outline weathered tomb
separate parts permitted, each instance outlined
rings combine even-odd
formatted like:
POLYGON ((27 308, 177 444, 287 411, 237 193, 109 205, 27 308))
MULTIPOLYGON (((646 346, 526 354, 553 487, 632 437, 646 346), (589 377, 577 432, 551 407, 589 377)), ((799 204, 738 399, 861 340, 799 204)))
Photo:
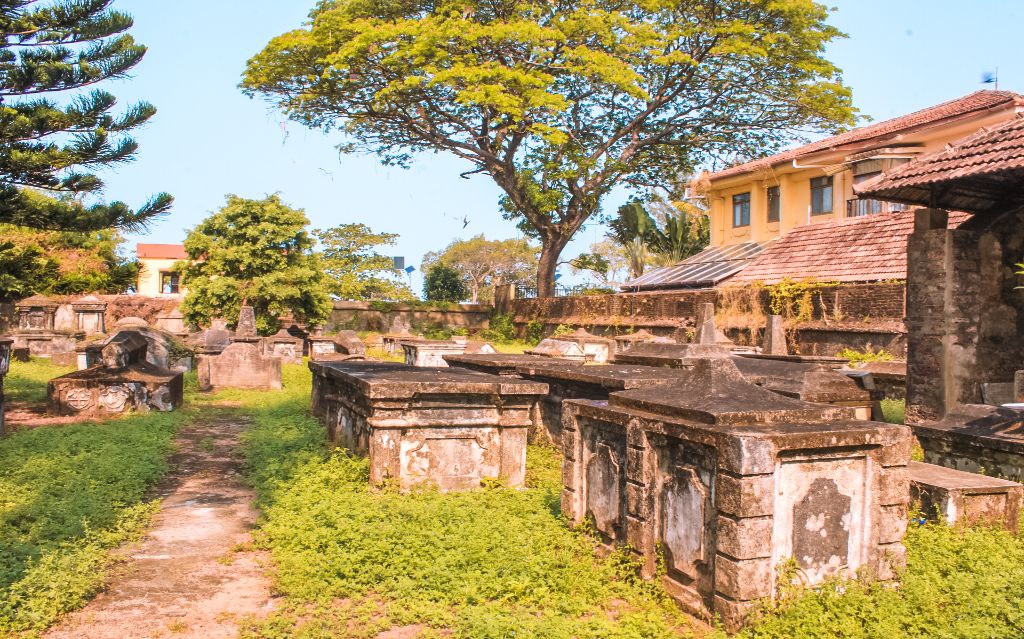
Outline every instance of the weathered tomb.
POLYGON ((386 352, 390 354, 394 354, 402 351, 401 342, 413 339, 421 339, 423 336, 414 335, 402 325, 398 327, 400 329, 381 336, 381 348, 386 352))
POLYGON ((613 337, 615 344, 615 351, 616 355, 627 351, 635 345, 641 343, 649 342, 664 343, 675 343, 671 338, 658 336, 651 333, 645 329, 642 329, 633 333, 618 335, 613 337))
POLYGON ((550 358, 554 358, 575 361, 582 363, 587 361, 587 356, 579 345, 574 342, 561 340, 556 338, 545 338, 534 347, 532 349, 524 351, 525 354, 550 358))
POLYGON ((32 357, 50 358, 57 364, 73 364, 76 358, 75 351, 77 340, 85 336, 83 332, 58 331, 55 327, 55 316, 59 305, 54 301, 42 296, 33 296, 19 302, 15 306, 18 320, 17 329, 9 335, 14 341, 14 349, 23 349, 32 357))
POLYGON ((99 361, 87 369, 74 372, 51 380, 48 384, 49 410, 52 414, 95 417, 111 416, 136 411, 172 411, 183 404, 183 373, 156 366, 147 361, 146 352, 150 342, 141 334, 133 330, 121 330, 103 343, 99 351, 99 361))
POLYGON ((485 342, 477 341, 471 341, 464 339, 457 341, 431 340, 411 340, 401 342, 405 363, 410 366, 427 367, 447 367, 448 363, 443 359, 447 355, 455 355, 468 353, 475 354, 493 354, 497 352, 493 346, 485 342))
POLYGON ((187 343, 197 354, 210 355, 216 355, 223 351, 232 341, 232 333, 227 327, 227 321, 221 318, 212 319, 210 327, 189 336, 187 343))
POLYGON ((579 346, 588 361, 600 364, 606 363, 612 359, 616 351, 615 342, 610 339, 594 335, 582 328, 564 335, 559 335, 557 339, 561 341, 573 342, 579 346))
POLYGON ((892 579, 905 561, 904 535, 909 494, 906 467, 910 458, 911 436, 907 427, 854 420, 852 409, 807 403, 779 395, 745 381, 731 360, 712 359, 699 361, 676 386, 649 388, 612 393, 607 402, 571 399, 564 404, 563 436, 564 468, 563 513, 577 524, 589 519, 607 544, 630 546, 643 559, 643 576, 656 577, 662 552, 665 563, 664 583, 670 594, 689 611, 703 615, 718 614, 729 630, 738 629, 761 599, 773 597, 779 570, 793 558, 802 584, 815 585, 835 574, 851 575, 863 568, 881 579, 892 579))
POLYGON ((1024 482, 1024 411, 1018 408, 977 405, 963 405, 937 421, 920 422, 913 425, 913 431, 923 450, 925 462, 967 472, 980 473, 1001 477, 1013 481, 1024 482))
POLYGON ((174 309, 158 315, 155 319, 155 325, 158 329, 170 334, 178 336, 184 336, 188 334, 188 328, 185 322, 185 317, 179 308, 175 307, 174 309))
POLYGON ((105 316, 107 303, 92 295, 88 295, 72 303, 72 307, 75 317, 75 329, 87 336, 106 333, 105 316))
POLYGON ((908 467, 912 502, 919 505, 922 513, 930 519, 952 524, 959 522, 969 524, 1001 525, 1012 532, 1018 532, 1022 501, 1024 497, 1024 485, 1011 481, 920 462, 910 462, 908 467))
POLYGON ((574 365, 551 365, 533 362, 519 367, 517 371, 521 378, 542 382, 547 385, 549 390, 541 405, 540 419, 530 437, 535 441, 540 439, 560 445, 563 420, 563 400, 570 399, 607 400, 612 392, 641 388, 674 386, 688 376, 681 369, 674 369, 618 364, 588 366, 574 365))
POLYGON ((521 367, 533 365, 544 366, 582 366, 582 362, 578 361, 544 357, 536 355, 499 353, 487 354, 445 354, 444 358, 448 365, 505 377, 520 377, 517 370, 521 367))
POLYGON ((262 343, 264 356, 275 356, 280 358, 283 364, 302 364, 303 358, 303 340, 293 336, 285 329, 281 329, 274 335, 263 338, 262 343))
POLYGON ((331 442, 369 457, 371 483, 378 484, 393 479, 405 490, 419 483, 432 483, 444 491, 478 488, 483 480, 496 477, 511 487, 520 487, 524 484, 527 432, 540 399, 548 391, 544 384, 494 376, 457 368, 416 368, 401 364, 378 362, 309 362, 313 377, 312 411, 325 425, 331 442))
POLYGON ((217 355, 199 355, 197 359, 198 388, 202 391, 214 391, 226 388, 257 389, 277 390, 282 388, 282 359, 277 356, 264 355, 257 342, 239 341, 229 345, 217 355))
MULTIPOLYGON (((119 332, 130 331, 139 335, 147 341, 145 359, 155 367, 180 372, 189 372, 193 366, 194 352, 184 341, 173 335, 152 327, 139 318, 124 318, 115 324, 119 332)), ((80 369, 89 368, 100 363, 102 350, 114 337, 84 345, 84 363, 79 357, 78 364, 80 369)))
POLYGON ((13 340, 5 337, 0 337, 0 438, 5 434, 4 419, 4 401, 3 383, 5 375, 8 373, 13 351, 13 340))
POLYGON ((854 379, 864 388, 876 392, 885 398, 894 399, 906 399, 906 389, 907 365, 905 361, 876 361, 874 362, 867 362, 845 367, 839 370, 844 374, 854 379))

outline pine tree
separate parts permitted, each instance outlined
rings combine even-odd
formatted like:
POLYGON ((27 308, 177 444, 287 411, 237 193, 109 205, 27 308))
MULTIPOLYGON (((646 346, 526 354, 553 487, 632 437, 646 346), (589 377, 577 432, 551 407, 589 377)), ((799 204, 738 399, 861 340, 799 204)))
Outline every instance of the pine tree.
POLYGON ((132 105, 119 115, 111 113, 117 103, 114 95, 99 89, 82 90, 108 79, 122 78, 141 60, 146 50, 127 33, 133 22, 129 15, 111 10, 112 0, 0 0, 0 213, 0 222, 44 229, 83 231, 114 227, 130 230, 142 228, 148 220, 169 210, 172 196, 161 192, 136 211, 122 202, 87 204, 82 198, 101 194, 104 182, 90 171, 134 160, 138 144, 127 134, 154 116, 155 108, 146 102, 132 105))

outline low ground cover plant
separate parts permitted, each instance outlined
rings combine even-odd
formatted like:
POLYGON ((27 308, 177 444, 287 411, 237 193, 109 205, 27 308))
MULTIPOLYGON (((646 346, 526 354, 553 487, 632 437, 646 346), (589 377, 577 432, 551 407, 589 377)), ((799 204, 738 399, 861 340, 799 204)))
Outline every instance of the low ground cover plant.
MULTIPOLYGON (((110 550, 142 533, 158 504, 146 500, 147 491, 167 471, 166 458, 172 449, 172 439, 179 425, 189 417, 185 411, 173 413, 148 413, 100 423, 50 426, 16 432, 0 440, 0 636, 39 632, 64 613, 83 605, 102 585, 111 562, 110 550)), ((39 401, 38 382, 66 372, 45 362, 35 361, 27 363, 13 362, 5 384, 21 400, 39 401)))

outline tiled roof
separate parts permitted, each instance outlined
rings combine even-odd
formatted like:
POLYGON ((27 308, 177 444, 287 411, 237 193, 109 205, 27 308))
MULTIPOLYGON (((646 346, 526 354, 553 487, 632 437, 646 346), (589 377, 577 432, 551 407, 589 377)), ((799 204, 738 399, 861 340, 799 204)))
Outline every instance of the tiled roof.
POLYGON ((773 155, 728 168, 711 175, 709 179, 714 180, 737 175, 787 162, 810 153, 834 149, 847 145, 879 138, 880 141, 918 127, 968 115, 977 112, 1013 106, 1024 106, 1024 96, 1008 91, 981 90, 910 114, 853 129, 844 133, 773 155))
POLYGON ((711 247, 676 264, 656 269, 622 285, 621 290, 632 291, 684 288, 701 288, 712 287, 717 283, 740 271, 753 259, 763 251, 766 243, 745 242, 721 247, 711 247))
POLYGON ((149 258, 154 259, 170 259, 181 260, 188 259, 188 256, 183 245, 179 244, 155 244, 137 243, 136 256, 139 259, 149 258))
MULTIPOLYGON (((744 269, 727 281, 728 285, 754 283, 774 284, 788 277, 796 280, 811 279, 826 282, 867 282, 906 278, 907 239, 914 227, 914 212, 876 214, 834 222, 814 224, 795 228, 771 245, 744 269)), ((956 228, 968 218, 970 214, 955 212, 949 215, 949 228, 956 228)))
POLYGON ((944 150, 921 157, 879 177, 855 187, 857 192, 876 198, 909 203, 975 211, 985 211, 994 205, 1022 198, 1024 178, 1024 116, 949 144, 944 150))

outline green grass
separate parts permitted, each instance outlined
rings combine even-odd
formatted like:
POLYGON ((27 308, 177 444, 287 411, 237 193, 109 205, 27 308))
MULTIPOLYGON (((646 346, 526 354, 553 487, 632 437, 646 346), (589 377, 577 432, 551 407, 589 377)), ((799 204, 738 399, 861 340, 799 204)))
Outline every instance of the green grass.
MULTIPOLYGON (((81 606, 102 587, 112 561, 110 550, 141 534, 158 504, 146 501, 147 490, 166 472, 166 456, 171 452, 173 435, 188 416, 184 410, 173 413, 149 413, 98 423, 44 427, 16 432, 0 441, 0 636, 38 633, 62 614, 81 606)), ((14 363, 6 381, 22 399, 37 400, 39 383, 61 370, 46 363, 14 363)))
POLYGON ((47 382, 53 378, 73 371, 76 367, 65 367, 53 365, 48 359, 40 358, 34 358, 27 362, 12 361, 10 365, 10 372, 4 379, 4 392, 5 400, 38 403, 46 402, 47 397, 47 382))
POLYGON ((880 402, 884 421, 893 424, 901 424, 905 423, 905 415, 906 403, 904 399, 884 399, 880 402))
POLYGON ((523 341, 514 341, 510 342, 492 342, 492 346, 500 353, 513 354, 520 354, 527 350, 533 348, 533 345, 523 341))
POLYGON ((394 625, 425 624, 424 637, 450 631, 452 637, 624 637, 679 637, 687 622, 656 585, 636 579, 635 567, 621 553, 604 560, 597 558, 593 538, 569 528, 559 513, 560 461, 553 449, 530 449, 527 490, 514 490, 495 487, 450 495, 426 489, 409 494, 369 488, 367 461, 326 447, 323 427, 308 415, 309 372, 287 368, 283 393, 237 395, 256 423, 245 436, 246 467, 265 517, 257 539, 275 558, 275 588, 287 596, 287 604, 268 619, 246 625, 242 637, 372 637, 394 625))

